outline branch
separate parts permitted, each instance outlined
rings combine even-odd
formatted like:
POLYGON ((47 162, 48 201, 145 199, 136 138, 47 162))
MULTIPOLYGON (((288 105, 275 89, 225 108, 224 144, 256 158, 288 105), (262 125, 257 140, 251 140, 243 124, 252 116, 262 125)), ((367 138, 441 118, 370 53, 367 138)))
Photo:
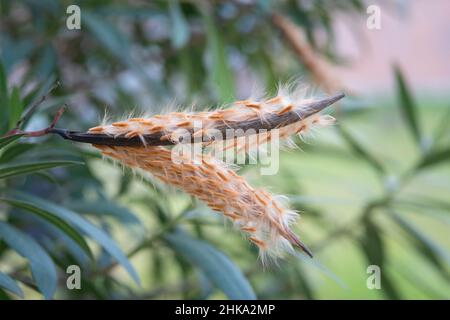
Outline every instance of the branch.
MULTIPOLYGON (((65 105, 58 109, 58 110, 53 120, 49 126, 43 129, 34 131, 23 131, 19 129, 20 125, 19 123, 23 118, 24 120, 25 116, 18 122, 19 127, 14 128, 3 136, 1 137, 7 137, 17 135, 22 135, 26 137, 38 137, 46 135, 50 133, 52 133, 52 131, 67 107, 67 105, 65 105)), ((40 101, 45 101, 41 97, 40 101)), ((21 122, 26 121, 26 119, 21 122)))
POLYGON ((286 17, 278 13, 274 13, 271 18, 272 23, 282 34, 284 38, 293 50, 295 54, 302 63, 311 73, 316 83, 322 86, 327 93, 333 92, 344 89, 336 77, 331 73, 330 68, 325 61, 318 56, 307 42, 300 28, 286 17))
POLYGON ((12 136, 13 135, 17 134, 21 134, 25 133, 20 130, 22 126, 32 115, 36 110, 38 106, 42 104, 47 98, 53 90, 60 86, 60 82, 58 80, 47 92, 47 93, 34 103, 33 103, 23 116, 19 119, 14 128, 4 135, 4 137, 12 136))

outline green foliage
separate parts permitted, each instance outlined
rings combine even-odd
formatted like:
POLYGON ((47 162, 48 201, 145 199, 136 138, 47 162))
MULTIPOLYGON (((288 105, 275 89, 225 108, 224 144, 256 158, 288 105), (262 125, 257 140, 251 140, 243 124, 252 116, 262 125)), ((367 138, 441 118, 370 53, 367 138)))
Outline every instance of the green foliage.
POLYGON ((410 92, 407 86, 406 81, 401 71, 398 66, 395 66, 395 74, 397 86, 397 90, 399 98, 399 102, 400 108, 407 124, 410 129, 413 136, 418 144, 420 144, 422 138, 418 120, 417 107, 416 107, 410 92))
POLYGON ((188 235, 181 232, 174 232, 166 234, 165 238, 174 249, 187 260, 197 266, 205 273, 207 278, 220 289, 231 299, 251 300, 256 298, 252 288, 240 270, 223 254, 209 244, 198 240, 193 239, 188 235))
POLYGON ((0 232, 2 240, 19 254, 24 257, 29 261, 31 271, 37 286, 44 296, 48 299, 52 298, 57 286, 57 275, 55 266, 49 254, 32 238, 6 222, 0 222, 0 232))
MULTIPOLYGON (((316 145, 303 145, 307 152, 284 153, 278 176, 252 181, 256 184, 271 185, 276 193, 289 192, 294 208, 305 213, 301 222, 302 240, 313 247, 314 260, 299 255, 280 262, 280 266, 265 270, 257 260, 258 253, 238 233, 225 226, 221 218, 192 199, 155 181, 112 166, 89 147, 68 143, 56 137, 25 138, 20 135, 0 138, 0 297, 9 298, 190 298, 197 299, 220 298, 243 299, 266 298, 426 298, 433 297, 444 298, 450 287, 448 241, 433 230, 449 225, 448 170, 450 147, 448 139, 450 111, 446 110, 436 125, 429 125, 430 111, 419 104, 400 69, 395 66, 397 109, 361 108, 357 115, 344 105, 337 117, 339 122, 336 131, 328 130, 316 145), (372 263, 382 268, 382 290, 376 293, 365 288, 366 269, 372 263), (82 266, 82 290, 68 290, 65 286, 66 268, 73 263, 82 266), (379 114, 392 118, 397 113, 402 115, 402 122, 387 128, 379 114), (409 133, 420 150, 401 140, 403 132, 409 133)), ((304 74, 305 70, 269 21, 274 12, 286 14, 306 32, 310 44, 331 60, 338 62, 343 59, 335 54, 333 22, 337 14, 365 13, 363 1, 256 1, 242 2, 210 1, 155 1, 134 5, 108 1, 81 1, 82 30, 67 30, 65 26, 65 1, 1 1, 0 24, 2 30, 0 58, 0 135, 10 131, 22 119, 22 130, 45 127, 60 106, 66 102, 70 107, 57 126, 81 131, 98 124, 107 105, 111 116, 143 111, 158 112, 170 101, 190 105, 194 100, 205 106, 222 104, 242 95, 242 84, 249 74, 274 92, 279 81, 304 74), (61 83, 37 108, 33 108, 57 81, 61 83), (319 42, 318 34, 327 36, 319 42), (23 118, 31 110, 30 118, 23 118)))
POLYGON ((72 227, 61 218, 54 214, 48 211, 42 209, 28 202, 9 198, 0 198, 0 201, 5 202, 16 208, 24 209, 25 211, 33 213, 53 224, 73 240, 91 257, 93 257, 92 253, 88 245, 82 236, 78 232, 77 230, 72 227))

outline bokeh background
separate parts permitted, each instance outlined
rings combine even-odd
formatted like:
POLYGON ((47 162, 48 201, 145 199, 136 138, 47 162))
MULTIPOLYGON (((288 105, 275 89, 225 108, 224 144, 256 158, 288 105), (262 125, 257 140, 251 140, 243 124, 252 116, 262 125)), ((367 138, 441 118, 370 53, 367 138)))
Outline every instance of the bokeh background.
POLYGON ((303 299, 450 299, 450 104, 449 100, 450 76, 449 2, 444 0, 390 1, 280 1, 256 0, 212 1, 50 1, 0 1, 0 83, 1 135, 12 129, 25 114, 22 128, 32 130, 46 127, 62 104, 69 106, 57 126, 80 131, 99 124, 106 112, 113 120, 140 111, 158 113, 169 105, 192 106, 202 110, 247 97, 256 86, 274 94, 278 84, 296 80, 310 87, 310 95, 323 96, 341 91, 348 93, 344 101, 330 111, 338 122, 297 143, 300 149, 281 151, 278 175, 261 177, 257 165, 245 166, 239 171, 256 186, 265 186, 275 193, 288 195, 293 207, 303 213, 295 229, 316 255, 312 260, 299 253, 265 270, 258 260, 257 250, 217 214, 183 193, 103 160, 93 147, 63 141, 57 137, 0 139, 0 298, 5 299, 218 299, 222 298, 303 299), (67 7, 76 3, 81 10, 81 30, 67 29, 67 7), (81 290, 69 290, 67 284, 69 265, 81 267, 81 290), (370 289, 367 285, 369 265, 381 267, 381 289, 370 289), (368 5, 380 8, 381 29, 367 29, 368 5))

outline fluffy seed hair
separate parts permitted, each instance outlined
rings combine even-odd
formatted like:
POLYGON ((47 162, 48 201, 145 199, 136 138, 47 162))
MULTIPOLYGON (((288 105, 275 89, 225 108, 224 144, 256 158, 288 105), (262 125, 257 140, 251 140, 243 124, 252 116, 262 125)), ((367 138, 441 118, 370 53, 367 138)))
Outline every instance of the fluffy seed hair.
MULTIPOLYGON (((175 133, 180 129, 186 129, 194 136, 202 136, 203 144, 214 144, 219 142, 208 138, 208 130, 217 129, 223 132, 223 128, 248 129, 252 125, 269 129, 269 134, 260 139, 250 139, 257 146, 270 140, 274 130, 278 131, 279 137, 287 139, 296 134, 301 135, 314 126, 330 125, 334 119, 330 116, 313 113, 304 118, 305 110, 317 100, 306 100, 286 89, 281 89, 276 97, 268 99, 235 101, 229 108, 206 112, 174 112, 150 117, 130 118, 125 120, 91 128, 88 133, 92 135, 98 135, 129 139, 139 139, 140 145, 115 145, 93 144, 105 155, 119 161, 129 167, 143 169, 165 183, 179 188, 203 201, 212 209, 221 213, 232 221, 236 227, 247 235, 247 239, 259 247, 261 259, 282 257, 287 252, 292 251, 292 245, 299 247, 311 257, 311 252, 291 230, 291 226, 299 215, 286 205, 281 196, 275 196, 264 190, 251 187, 244 178, 238 175, 223 161, 208 154, 202 155, 200 163, 195 163, 190 159, 174 162, 171 157, 172 150, 168 147, 151 145, 154 138, 169 144, 176 144, 175 133), (201 122, 203 129, 196 131, 194 122, 201 122)), ((231 145, 247 149, 249 140, 233 136, 231 145)), ((330 103, 339 100, 341 96, 330 103)))

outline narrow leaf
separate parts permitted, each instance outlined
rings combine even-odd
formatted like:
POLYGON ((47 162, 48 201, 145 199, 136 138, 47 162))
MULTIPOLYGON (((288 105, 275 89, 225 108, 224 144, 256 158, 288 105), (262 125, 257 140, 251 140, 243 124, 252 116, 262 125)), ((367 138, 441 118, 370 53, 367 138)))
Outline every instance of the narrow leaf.
POLYGON ((397 92, 399 99, 399 105, 401 109, 404 118, 411 132, 417 143, 420 145, 421 141, 421 135, 419 125, 417 112, 417 108, 414 101, 407 84, 405 79, 399 66, 394 66, 396 81, 397 88, 397 92))
POLYGON ((256 299, 255 293, 247 280, 243 274, 231 260, 224 254, 211 245, 203 241, 197 240, 192 238, 187 234, 180 231, 166 234, 165 239, 176 252, 182 256, 188 261, 202 270, 206 276, 215 286, 219 288, 231 299, 256 299))
POLYGON ((51 299, 56 291, 57 281, 57 274, 55 266, 52 260, 45 250, 32 238, 9 224, 0 221, 0 237, 6 242, 9 247, 13 249, 22 256, 28 259, 30 265, 33 278, 35 281, 37 286, 46 299, 51 299))
POLYGON ((121 32, 115 25, 111 23, 102 16, 98 14, 91 13, 85 12, 87 13, 83 13, 83 22, 86 26, 89 31, 95 36, 101 45, 109 51, 112 55, 121 60, 122 63, 128 66, 131 60, 129 47, 129 43, 126 38, 121 32))
POLYGON ((170 2, 169 7, 169 12, 172 23, 171 36, 172 43, 173 47, 178 49, 184 47, 188 41, 190 36, 190 29, 188 24, 184 16, 183 12, 179 3, 179 1, 175 0, 170 2))
POLYGON ((337 126, 337 127, 342 137, 347 143, 351 148, 356 155, 360 157, 364 160, 374 168, 381 174, 385 173, 385 171, 383 167, 376 158, 369 153, 345 128, 341 125, 337 126))
MULTIPOLYGON (((366 256, 369 265, 378 265, 383 271, 385 268, 385 250, 383 241, 381 235, 381 229, 369 218, 364 220, 364 228, 363 237, 360 242, 363 251, 366 256)), ((385 272, 381 272, 381 281, 382 291, 385 296, 390 299, 401 299, 398 291, 390 276, 385 272)))
POLYGON ((135 215, 127 208, 119 205, 107 199, 101 199, 101 200, 85 202, 71 202, 65 206, 75 211, 99 216, 104 215, 112 216, 113 217, 125 224, 140 226, 142 227, 143 225, 140 219, 135 215))
POLYGON ((440 121, 438 126, 436 126, 433 136, 435 141, 435 144, 440 141, 440 140, 445 134, 450 127, 450 107, 447 107, 445 113, 441 118, 440 116, 440 121))
POLYGON ((104 248, 106 252, 110 255, 124 267, 135 282, 139 284, 139 278, 137 273, 126 256, 109 235, 105 232, 81 216, 77 213, 66 208, 50 202, 41 198, 36 197, 30 194, 16 192, 13 194, 21 200, 25 200, 31 202, 36 206, 43 210, 50 212, 62 219, 70 223, 74 226, 78 228, 104 248))
POLYGON ((21 175, 29 173, 61 166, 76 165, 83 164, 82 162, 74 161, 48 161, 44 162, 29 163, 14 165, 6 165, 0 166, 0 179, 8 178, 8 177, 21 175))
POLYGON ((14 87, 11 94, 9 101, 10 114, 9 119, 10 128, 13 128, 17 122, 19 120, 23 110, 24 106, 22 101, 21 101, 19 88, 15 87, 14 87))
POLYGON ((348 289, 348 285, 339 277, 333 272, 324 265, 318 260, 316 259, 312 259, 304 254, 296 251, 295 256, 298 257, 304 263, 307 265, 313 266, 314 268, 322 273, 337 283, 341 288, 348 289))
POLYGON ((364 221, 364 228, 363 237, 360 243, 363 249, 363 250, 367 257, 370 264, 374 264, 382 267, 384 264, 384 245, 380 233, 381 232, 377 225, 373 223, 369 218, 364 221))
POLYGON ((424 156, 417 166, 417 169, 422 169, 437 165, 450 160, 450 148, 446 148, 448 149, 436 150, 432 151, 424 156))
POLYGON ((450 265, 450 253, 443 247, 437 243, 421 230, 412 223, 406 219, 401 215, 391 210, 390 215, 404 231, 410 235, 416 242, 416 246, 427 259, 436 266, 446 279, 450 279, 448 272, 447 272, 445 264, 450 265))
POLYGON ((93 255, 88 245, 81 234, 57 215, 50 212, 42 209, 28 202, 7 198, 0 198, 0 200, 9 204, 15 207, 23 209, 31 213, 33 213, 49 222, 54 225, 61 230, 68 236, 74 240, 87 254, 89 257, 93 258, 93 255))
POLYGON ((9 104, 8 91, 7 76, 6 70, 5 70, 1 61, 0 62, 0 112, 2 116, 1 115, 0 122, 0 134, 4 132, 8 129, 9 117, 9 110, 8 106, 9 104))
POLYGON ((0 287, 4 288, 13 293, 21 298, 24 298, 23 292, 14 279, 11 278, 11 277, 4 273, 0 272, 0 287))
POLYGON ((0 101, 3 103, 8 102, 3 100, 7 99, 8 92, 7 87, 7 75, 2 63, 0 61, 0 101))
POLYGON ((11 135, 13 136, 4 137, 0 138, 0 149, 4 148, 5 147, 11 143, 17 140, 23 136, 23 134, 22 134, 11 135))
POLYGON ((211 77, 219 93, 222 102, 228 102, 234 100, 234 92, 235 90, 233 80, 233 76, 228 63, 227 55, 221 34, 218 32, 211 14, 204 13, 203 16, 204 25, 205 25, 209 53, 211 56, 211 77))
POLYGON ((13 145, 12 145, 7 148, 1 153, 0 158, 0 164, 4 164, 10 162, 17 157, 26 152, 30 150, 36 146, 36 144, 28 143, 21 143, 13 145))

